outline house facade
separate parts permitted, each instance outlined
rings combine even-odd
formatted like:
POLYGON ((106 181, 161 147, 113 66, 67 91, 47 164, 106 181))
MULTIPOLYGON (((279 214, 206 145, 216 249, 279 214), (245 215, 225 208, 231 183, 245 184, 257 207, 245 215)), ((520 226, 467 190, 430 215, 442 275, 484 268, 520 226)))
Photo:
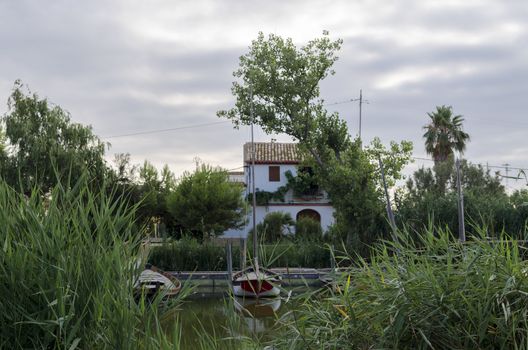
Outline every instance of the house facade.
MULTIPOLYGON (((334 210, 326 193, 316 186, 311 186, 304 191, 296 191, 289 186, 292 177, 296 177, 301 172, 310 172, 309 168, 300 167, 300 156, 296 143, 260 142, 255 142, 255 187, 257 195, 256 218, 257 224, 261 222, 268 213, 275 212, 289 213, 294 221, 304 216, 310 217, 320 222, 323 232, 334 223, 334 210)), ((252 152, 252 143, 246 143, 243 148, 244 172, 230 173, 230 181, 239 182, 243 181, 245 185, 245 198, 251 193, 251 186, 252 176, 251 172, 252 152)), ((225 232, 224 237, 246 237, 252 226, 251 217, 251 207, 248 207, 248 223, 245 228, 238 230, 229 230, 225 232)))

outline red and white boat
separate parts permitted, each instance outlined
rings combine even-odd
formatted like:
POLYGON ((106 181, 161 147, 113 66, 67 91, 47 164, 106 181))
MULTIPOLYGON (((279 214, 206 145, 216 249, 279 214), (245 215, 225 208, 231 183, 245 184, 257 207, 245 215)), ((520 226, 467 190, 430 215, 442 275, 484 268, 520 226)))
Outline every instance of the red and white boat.
POLYGON ((260 268, 249 267, 234 274, 232 278, 233 290, 234 295, 240 297, 249 297, 253 298, 266 297, 274 297, 279 296, 282 277, 278 274, 269 270, 260 268))

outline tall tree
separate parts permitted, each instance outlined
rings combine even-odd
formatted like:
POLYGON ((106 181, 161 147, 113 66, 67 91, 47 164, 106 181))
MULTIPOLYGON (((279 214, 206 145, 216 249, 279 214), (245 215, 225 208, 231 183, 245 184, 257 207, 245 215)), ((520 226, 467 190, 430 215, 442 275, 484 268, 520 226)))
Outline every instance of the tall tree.
POLYGON ((70 114, 58 106, 50 104, 46 99, 42 99, 35 93, 24 94, 22 82, 17 81, 8 102, 8 111, 2 118, 5 128, 5 135, 10 151, 8 163, 7 176, 10 183, 26 193, 35 187, 46 193, 61 178, 77 179, 83 172, 88 172, 91 178, 101 182, 107 170, 106 164, 104 159, 105 145, 98 137, 94 135, 90 126, 85 126, 71 121, 70 114))
POLYGON ((431 155, 435 163, 446 160, 455 150, 461 153, 465 150, 466 144, 470 139, 470 135, 462 130, 462 123, 464 119, 461 115, 453 115, 452 106, 436 106, 436 111, 428 114, 430 121, 424 128, 427 131, 424 133, 426 152, 431 155))
POLYGON ((342 45, 342 40, 331 41, 326 31, 322 37, 310 41, 304 46, 297 48, 291 39, 287 39, 271 34, 267 39, 262 32, 252 43, 249 52, 240 58, 240 67, 232 74, 240 80, 233 82, 232 92, 237 98, 235 108, 219 111, 218 116, 231 119, 237 128, 240 125, 248 125, 252 122, 250 113, 252 103, 254 108, 255 123, 263 128, 266 133, 285 133, 300 141, 320 165, 324 166, 324 160, 329 146, 334 155, 339 155, 350 141, 346 124, 338 117, 337 113, 329 114, 324 107, 324 100, 320 98, 320 82, 328 76, 335 74, 332 67, 338 58, 336 54, 342 45), (321 147, 321 140, 327 141, 324 148, 321 147))
POLYGON ((388 161, 387 171, 392 179, 398 178, 401 168, 409 158, 412 147, 410 143, 391 144, 391 149, 386 151, 377 139, 369 150, 364 150, 359 142, 350 140, 347 124, 335 113, 329 113, 324 106, 324 101, 320 96, 320 84, 323 79, 335 73, 332 67, 338 58, 337 53, 341 47, 342 40, 330 40, 328 33, 324 32, 322 38, 317 38, 298 48, 291 39, 284 39, 275 35, 270 35, 266 38, 262 33, 252 43, 247 54, 240 58, 240 66, 233 74, 238 80, 233 83, 232 92, 236 99, 235 108, 219 111, 216 115, 232 120, 236 127, 252 123, 250 111, 253 104, 255 123, 268 133, 285 133, 298 140, 301 148, 308 156, 307 158, 322 186, 328 193, 337 212, 337 219, 347 231, 345 236, 359 235, 373 239, 379 232, 375 226, 373 217, 383 212, 377 165, 377 155, 388 161))

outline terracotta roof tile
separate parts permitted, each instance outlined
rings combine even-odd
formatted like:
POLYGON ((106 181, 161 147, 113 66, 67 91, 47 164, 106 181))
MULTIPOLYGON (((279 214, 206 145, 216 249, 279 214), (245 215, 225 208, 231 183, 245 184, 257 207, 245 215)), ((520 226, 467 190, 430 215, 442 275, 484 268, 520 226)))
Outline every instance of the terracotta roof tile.
MULTIPOLYGON (((297 145, 296 143, 260 142, 255 142, 255 162, 260 164, 265 163, 274 163, 278 164, 283 163, 295 164, 300 162, 300 156, 297 145)), ((251 143, 244 143, 244 163, 248 163, 251 162, 251 143)))

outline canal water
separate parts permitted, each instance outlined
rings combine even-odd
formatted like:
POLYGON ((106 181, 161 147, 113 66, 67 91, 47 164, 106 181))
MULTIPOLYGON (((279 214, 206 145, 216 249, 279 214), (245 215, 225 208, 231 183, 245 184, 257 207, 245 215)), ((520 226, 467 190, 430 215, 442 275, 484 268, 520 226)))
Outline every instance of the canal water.
POLYGON ((289 293, 282 297, 265 299, 241 298, 235 297, 225 294, 195 293, 185 299, 178 311, 173 314, 172 322, 178 322, 181 329, 181 344, 183 349, 191 349, 195 350, 214 347, 225 348, 244 348, 244 344, 266 344, 278 334, 280 328, 285 326, 293 320, 294 314, 302 302, 300 296, 289 293), (218 340, 223 346, 218 346, 218 340))

